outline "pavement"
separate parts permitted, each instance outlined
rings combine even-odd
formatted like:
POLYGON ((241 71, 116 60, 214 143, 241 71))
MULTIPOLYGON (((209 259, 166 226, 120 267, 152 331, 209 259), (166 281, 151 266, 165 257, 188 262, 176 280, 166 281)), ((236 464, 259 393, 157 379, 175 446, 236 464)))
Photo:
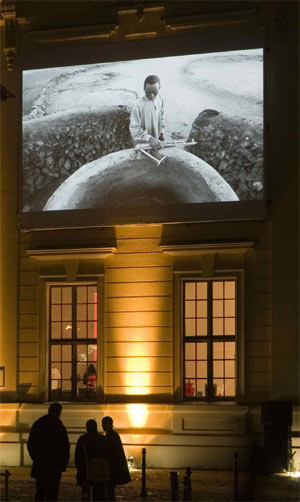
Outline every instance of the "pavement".
MULTIPOLYGON (((284 502, 289 501, 299 501, 299 478, 293 478, 279 474, 257 477, 249 491, 249 478, 247 473, 241 471, 238 476, 238 498, 234 498, 233 477, 232 471, 213 471, 200 470, 192 472, 191 478, 192 482, 192 502, 208 501, 226 501, 239 500, 240 502, 252 500, 257 502, 264 501, 284 502)), ((116 490, 117 502, 138 501, 171 501, 170 480, 170 469, 147 469, 146 486, 147 497, 141 497, 141 469, 131 470, 132 482, 123 486, 118 486, 116 490)), ((30 467, 1 467, 0 472, 3 473, 7 468, 11 474, 9 480, 9 501, 34 501, 35 480, 30 477, 30 467)), ((68 468, 67 472, 63 474, 60 488, 59 501, 81 501, 81 488, 76 485, 75 476, 76 472, 75 468, 68 468)), ((183 479, 185 474, 185 470, 177 470, 179 477, 179 501, 183 500, 183 479)), ((4 477, 0 476, 0 500, 5 501, 4 484, 4 477)))

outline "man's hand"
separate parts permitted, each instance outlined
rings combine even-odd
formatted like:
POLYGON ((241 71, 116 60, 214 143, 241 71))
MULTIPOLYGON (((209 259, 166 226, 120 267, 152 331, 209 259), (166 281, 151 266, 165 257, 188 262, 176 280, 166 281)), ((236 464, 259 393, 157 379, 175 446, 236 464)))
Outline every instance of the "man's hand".
POLYGON ((165 140, 163 133, 161 133, 159 137, 159 141, 164 142, 165 140))
POLYGON ((149 142, 150 146, 155 150, 159 150, 161 147, 160 141, 157 139, 153 137, 150 137, 149 142))

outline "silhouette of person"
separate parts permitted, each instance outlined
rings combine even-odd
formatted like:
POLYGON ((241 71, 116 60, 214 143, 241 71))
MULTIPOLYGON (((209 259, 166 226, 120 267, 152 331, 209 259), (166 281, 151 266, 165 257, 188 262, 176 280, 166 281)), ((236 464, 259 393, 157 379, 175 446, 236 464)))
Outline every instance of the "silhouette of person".
POLYGON ((75 463, 77 471, 76 480, 77 478, 77 484, 82 487, 82 500, 90 500, 90 489, 92 488, 93 501, 108 501, 108 489, 107 480, 103 480, 102 482, 91 482, 87 480, 87 459, 93 457, 102 459, 107 462, 107 471, 109 474, 108 457, 105 439, 104 435, 98 432, 97 428, 97 424, 95 420, 91 419, 86 422, 86 433, 82 435, 78 438, 75 450, 75 463))
POLYGON ((48 413, 35 421, 31 428, 27 445, 29 454, 33 461, 31 473, 31 477, 36 478, 36 488, 35 501, 57 501, 61 476, 62 472, 66 471, 67 463, 68 465, 70 446, 67 431, 60 419, 62 408, 61 403, 51 403, 48 409, 48 413))
POLYGON ((123 447, 119 434, 113 429, 113 419, 109 416, 107 416, 102 419, 102 425, 103 429, 106 433, 105 439, 108 453, 108 460, 111 473, 111 481, 108 485, 109 493, 109 500, 112 501, 116 500, 115 497, 115 486, 125 484, 131 481, 131 477, 129 471, 123 447))

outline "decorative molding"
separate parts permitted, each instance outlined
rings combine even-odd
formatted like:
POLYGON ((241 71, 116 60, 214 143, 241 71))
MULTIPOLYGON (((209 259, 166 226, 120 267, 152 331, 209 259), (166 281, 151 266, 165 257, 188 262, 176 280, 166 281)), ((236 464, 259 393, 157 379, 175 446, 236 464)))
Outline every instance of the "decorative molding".
POLYGON ((115 252, 116 248, 114 247, 106 247, 104 248, 81 248, 61 249, 57 248, 53 249, 28 249, 27 253, 30 257, 39 261, 69 260, 74 260, 83 259, 87 260, 92 259, 105 259, 114 252, 115 252))
POLYGON ((11 72, 14 68, 17 49, 17 25, 28 24, 28 20, 24 18, 16 17, 16 1, 6 0, 1 2, 1 11, 0 26, 3 26, 5 31, 4 36, 5 40, 5 44, 3 50, 5 55, 7 66, 7 70, 11 72))
POLYGON ((244 24, 250 23, 256 21, 258 16, 258 13, 256 9, 245 9, 237 11, 213 12, 194 15, 164 18, 167 25, 173 34, 197 31, 213 27, 222 27, 231 25, 244 24))
POLYGON ((0 101, 5 101, 10 98, 15 98, 15 95, 13 94, 1 84, 0 83, 1 92, 0 101))
POLYGON ((225 242, 223 243, 219 242, 217 243, 186 244, 160 245, 159 249, 165 253, 175 256, 184 256, 182 255, 191 256, 200 256, 200 255, 218 252, 219 253, 229 252, 234 253, 244 253, 250 249, 254 246, 254 242, 225 242))
POLYGON ((133 40, 137 40, 147 38, 155 38, 178 35, 185 33, 192 33, 206 28, 249 23, 257 20, 257 11, 254 9, 245 9, 240 11, 218 12, 168 18, 163 17, 165 9, 163 6, 144 8, 141 16, 136 9, 118 11, 118 24, 100 24, 98 25, 45 30, 33 30, 29 32, 30 37, 38 44, 89 42, 99 42, 133 40))

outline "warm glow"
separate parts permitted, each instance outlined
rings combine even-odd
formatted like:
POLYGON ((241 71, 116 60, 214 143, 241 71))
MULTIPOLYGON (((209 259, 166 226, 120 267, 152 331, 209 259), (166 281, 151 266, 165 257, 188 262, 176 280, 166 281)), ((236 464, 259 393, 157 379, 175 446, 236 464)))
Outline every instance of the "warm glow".
POLYGON ((133 427, 142 427, 145 425, 147 418, 148 414, 147 405, 143 404, 129 404, 128 406, 127 404, 128 413, 130 422, 133 427))
POLYGON ((298 471, 293 471, 291 472, 287 472, 287 475, 292 477, 295 478, 299 478, 300 476, 300 472, 298 471))
POLYGON ((150 390, 151 378, 151 373, 144 373, 130 373, 124 374, 124 386, 126 389, 126 394, 135 395, 143 395, 148 394, 150 390))

